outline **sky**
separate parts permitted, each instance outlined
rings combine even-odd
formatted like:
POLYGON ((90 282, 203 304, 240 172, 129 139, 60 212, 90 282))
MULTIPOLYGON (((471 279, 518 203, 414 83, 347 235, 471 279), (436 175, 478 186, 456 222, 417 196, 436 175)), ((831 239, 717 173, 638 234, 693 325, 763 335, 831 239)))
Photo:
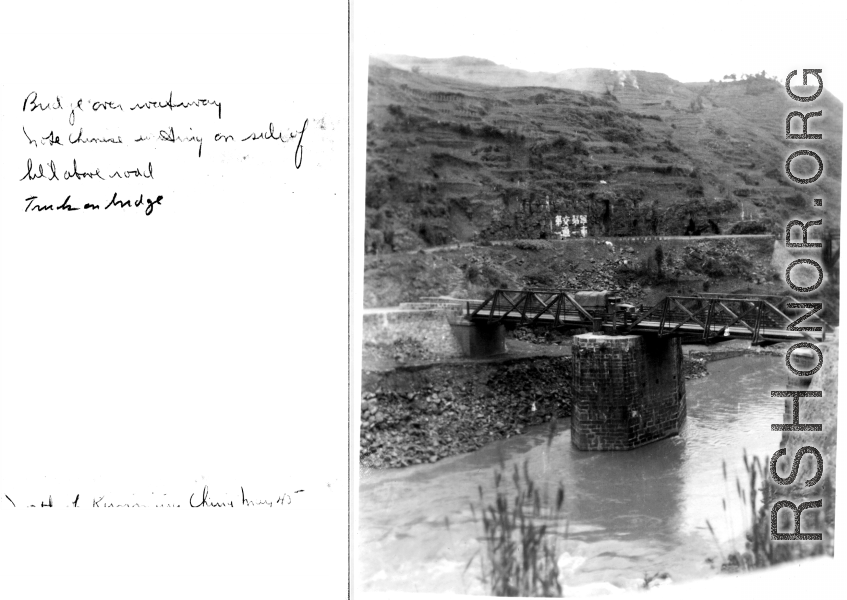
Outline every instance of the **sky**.
POLYGON ((759 73, 763 70, 783 81, 793 69, 823 68, 824 89, 844 100, 847 90, 844 74, 845 38, 847 31, 847 13, 840 2, 792 3, 777 1, 714 1, 697 3, 667 2, 491 2, 435 0, 417 4, 379 1, 354 1, 352 9, 360 12, 353 31, 354 47, 365 48, 368 54, 404 54, 432 58, 468 55, 487 59, 506 66, 527 70, 554 72, 571 68, 587 67, 660 72, 682 82, 718 80, 728 74, 759 73))

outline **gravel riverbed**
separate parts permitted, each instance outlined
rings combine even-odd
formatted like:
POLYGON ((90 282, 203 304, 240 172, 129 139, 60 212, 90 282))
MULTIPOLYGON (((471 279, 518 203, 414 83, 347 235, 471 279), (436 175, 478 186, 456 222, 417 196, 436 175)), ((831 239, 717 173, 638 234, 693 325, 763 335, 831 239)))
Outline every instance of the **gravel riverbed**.
MULTIPOLYGON (((364 371, 361 411, 360 462, 363 467, 387 468, 434 462, 446 457, 475 450, 492 441, 520 434, 528 427, 571 415, 571 356, 536 356, 504 360, 448 363, 399 367, 388 370, 364 371)), ((706 358, 685 359, 683 366, 686 379, 706 376, 706 358)))

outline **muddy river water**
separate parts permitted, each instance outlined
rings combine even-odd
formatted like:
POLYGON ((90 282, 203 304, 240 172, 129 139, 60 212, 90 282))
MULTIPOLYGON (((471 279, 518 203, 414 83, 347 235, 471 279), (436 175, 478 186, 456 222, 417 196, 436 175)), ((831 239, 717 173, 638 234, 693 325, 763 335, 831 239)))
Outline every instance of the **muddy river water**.
POLYGON ((565 484, 568 536, 559 542, 561 579, 568 593, 588 594, 638 586, 646 573, 666 572, 677 582, 716 574, 719 551, 743 550, 743 531, 750 514, 738 497, 735 479, 746 480, 742 451, 764 457, 778 449, 781 433, 770 431, 770 424, 783 422, 784 399, 770 397, 770 390, 784 387, 788 371, 777 356, 747 356, 708 363, 709 377, 687 381, 688 418, 680 435, 627 452, 581 452, 572 447, 568 420, 559 423, 559 430, 548 445, 549 428, 543 425, 519 436, 489 444, 478 451, 445 459, 435 464, 361 473, 356 587, 365 591, 484 593, 478 557, 465 567, 481 546, 482 525, 473 517, 470 505, 479 506, 479 485, 490 503, 494 496, 494 472, 503 460, 510 476, 515 462, 522 467, 526 460, 531 478, 552 497, 560 481, 565 484), (705 519, 712 523, 718 542, 710 535, 705 519), (725 460, 728 481, 723 475, 725 460))

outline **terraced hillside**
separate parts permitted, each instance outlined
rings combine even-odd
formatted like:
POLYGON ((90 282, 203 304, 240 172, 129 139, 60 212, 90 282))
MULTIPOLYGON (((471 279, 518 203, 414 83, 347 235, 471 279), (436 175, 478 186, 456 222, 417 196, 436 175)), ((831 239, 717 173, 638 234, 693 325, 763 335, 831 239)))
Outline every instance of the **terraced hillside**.
MULTIPOLYGON (((400 251, 460 241, 551 237, 559 228, 555 216, 586 215, 588 235, 684 235, 692 220, 697 230, 726 233, 776 232, 785 221, 798 215, 812 217, 811 197, 823 197, 827 223, 836 224, 840 206, 842 103, 827 93, 805 110, 824 110, 824 117, 809 120, 809 132, 825 132, 824 141, 808 142, 784 140, 785 115, 799 106, 788 98, 781 83, 762 77, 730 83, 684 84, 657 73, 581 69, 554 74, 525 73, 472 58, 435 60, 389 57, 397 66, 373 58, 370 65, 367 140, 366 248, 368 252, 400 251), (789 183, 782 167, 789 152, 806 147, 816 147, 826 162, 824 176, 811 187, 789 183)), ((797 176, 811 176, 817 167, 811 158, 801 158, 792 163, 797 176)))

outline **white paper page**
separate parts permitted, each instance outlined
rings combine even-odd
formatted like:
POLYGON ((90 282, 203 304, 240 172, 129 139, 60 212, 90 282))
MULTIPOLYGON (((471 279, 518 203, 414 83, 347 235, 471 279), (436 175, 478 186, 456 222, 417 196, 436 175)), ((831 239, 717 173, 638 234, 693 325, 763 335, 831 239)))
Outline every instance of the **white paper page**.
POLYGON ((119 577, 120 598, 145 590, 178 590, 187 580, 149 588, 126 585, 130 577, 197 577, 201 583, 190 592, 218 594, 229 588, 216 577, 242 578, 232 589, 303 595, 318 588, 335 598, 347 591, 348 533, 347 5, 329 1, 304 7, 239 5, 237 14, 217 15, 213 6, 182 13, 167 5, 143 10, 107 4, 48 11, 36 31, 7 30, 29 18, 23 9, 4 22, 2 87, 0 91, 0 507, 0 590, 70 589, 49 577, 119 577))

